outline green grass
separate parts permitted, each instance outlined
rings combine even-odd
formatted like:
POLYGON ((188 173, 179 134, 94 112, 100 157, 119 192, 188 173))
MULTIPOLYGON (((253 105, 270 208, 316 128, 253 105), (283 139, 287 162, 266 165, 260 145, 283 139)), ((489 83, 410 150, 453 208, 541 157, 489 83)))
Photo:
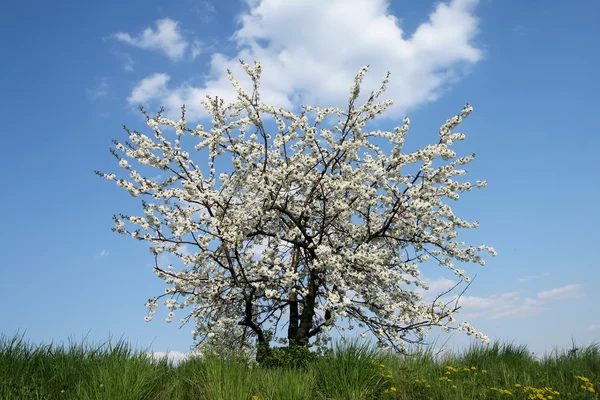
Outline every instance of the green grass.
POLYGON ((24 343, 22 336, 9 339, 2 337, 0 344, 0 399, 117 399, 121 400, 136 399, 282 400, 323 399, 357 400, 366 399, 598 399, 600 388, 600 349, 598 345, 561 352, 557 351, 537 361, 524 346, 495 343, 489 346, 475 345, 461 354, 454 354, 438 359, 430 348, 410 356, 401 357, 382 352, 354 341, 344 346, 336 344, 333 351, 306 370, 249 368, 245 362, 211 356, 183 361, 176 365, 165 360, 153 361, 146 357, 143 351, 134 352, 123 342, 91 348, 71 344, 68 349, 52 345, 34 346, 24 343))

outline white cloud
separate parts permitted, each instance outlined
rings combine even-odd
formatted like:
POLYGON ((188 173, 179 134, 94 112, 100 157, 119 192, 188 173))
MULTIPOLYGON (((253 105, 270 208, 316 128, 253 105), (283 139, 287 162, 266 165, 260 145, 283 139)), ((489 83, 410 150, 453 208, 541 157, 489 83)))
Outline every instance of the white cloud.
POLYGON ((132 58, 129 54, 123 52, 122 57, 124 61, 123 69, 128 72, 133 72, 134 70, 133 65, 134 67, 134 62, 132 58))
POLYGON ((169 18, 165 18, 156 21, 157 29, 156 31, 151 28, 147 28, 140 34, 136 37, 132 37, 129 33, 120 32, 113 35, 116 39, 133 46, 144 49, 151 49, 160 51, 173 61, 177 61, 182 59, 186 49, 189 45, 182 36, 178 28, 178 22, 169 18))
POLYGON ((537 293, 537 298, 545 300, 556 300, 575 299, 583 297, 585 295, 581 291, 581 284, 573 284, 571 285, 567 285, 563 287, 537 293))
POLYGON ((203 50, 203 45, 201 41, 199 40, 194 40, 193 44, 192 42, 191 53, 191 59, 194 60, 197 56, 201 54, 203 50))
POLYGON ((525 276, 527 277, 519 278, 519 282, 522 283, 532 280, 537 278, 537 276, 525 276))
POLYGON ((208 2, 206 1, 199 1, 205 12, 212 13, 216 12, 216 10, 214 6, 208 2))
POLYGON ((364 79, 358 104, 362 104, 374 90, 378 90, 388 70, 391 74, 386 93, 377 100, 393 99, 396 103, 389 108, 387 116, 404 114, 407 110, 436 99, 449 83, 453 83, 465 72, 465 68, 480 61, 483 53, 471 43, 476 36, 478 21, 473 12, 478 0, 455 0, 437 5, 426 22, 422 23, 410 37, 406 37, 396 17, 388 12, 388 2, 384 0, 333 0, 326 2, 319 0, 247 0, 249 10, 238 17, 240 28, 231 36, 240 50, 230 58, 218 52, 211 55, 210 79, 206 81, 204 87, 194 87, 184 82, 166 94, 156 93, 153 99, 166 106, 166 116, 177 119, 181 105, 186 104, 188 120, 192 121, 209 116, 200 102, 208 95, 223 98, 226 104, 237 100, 237 95, 228 78, 226 69, 230 69, 247 92, 252 90, 251 81, 239 63, 240 58, 252 65, 255 60, 263 64, 261 80, 261 101, 290 111, 301 104, 325 107, 347 105, 350 87, 356 74, 363 65, 370 65, 371 69, 364 79))
POLYGON ((190 355, 189 353, 185 353, 173 351, 174 352, 156 352, 150 353, 146 352, 145 354, 153 361, 158 361, 166 358, 169 361, 173 362, 174 366, 178 364, 182 361, 187 360, 190 355))
POLYGON ((207 1, 201 0, 190 0, 192 4, 192 8, 198 16, 201 22, 206 23, 212 21, 213 17, 216 12, 216 8, 212 4, 207 1))
POLYGON ((522 283, 536 279, 538 279, 542 277, 546 277, 550 275, 548 272, 544 272, 544 273, 538 275, 532 276, 526 276, 518 279, 520 283, 522 283))
POLYGON ((514 292, 504 293, 487 297, 465 296, 461 297, 459 304, 463 307, 460 311, 460 315, 466 318, 471 318, 486 317, 489 319, 496 319, 506 317, 527 317, 539 314, 550 309, 544 306, 544 300, 567 299, 574 299, 582 297, 584 295, 581 291, 581 285, 567 285, 563 287, 547 291, 537 292, 537 299, 530 298, 522 296, 519 292, 514 292))
POLYGON ((122 60, 124 64, 123 65, 123 69, 126 71, 130 72, 134 71, 134 67, 133 69, 134 63, 133 58, 127 53, 123 52, 113 49, 111 49, 111 54, 112 54, 122 60))
POLYGON ((109 255, 109 252, 107 250, 103 249, 97 256, 97 258, 101 258, 105 257, 109 255))
POLYGON ((131 104, 138 104, 147 102, 149 99, 164 95, 167 93, 166 85, 170 78, 169 75, 158 73, 144 79, 135 87, 127 100, 131 104))
MULTIPOLYGON (((412 287, 411 290, 423 296, 423 302, 429 303, 436 299, 436 297, 447 291, 456 285, 457 281, 452 280, 444 277, 440 277, 436 279, 430 280, 422 275, 420 279, 426 283, 429 289, 427 290, 420 287, 412 287)), ((447 297, 451 298, 456 296, 462 290, 458 287, 443 297, 437 300, 447 301, 447 297)))
POLYGON ((539 314, 550 309, 543 307, 543 301, 524 297, 518 292, 511 292, 487 297, 467 296, 462 296, 459 301, 458 305, 462 307, 457 315, 457 319, 462 318, 468 319, 485 317, 488 319, 495 319, 507 317, 519 317, 524 318, 539 314))
POLYGON ((600 324, 591 324, 593 325, 589 325, 588 328, 589 331, 600 331, 600 324))
POLYGON ((87 89, 87 92, 90 97, 95 100, 96 99, 100 97, 104 97, 107 96, 109 88, 108 81, 107 83, 107 78, 100 78, 97 83, 95 87, 91 89, 87 89))
POLYGON ((455 286, 457 282, 447 278, 441 277, 437 279, 430 281, 426 281, 429 288, 428 292, 435 293, 437 295, 442 293, 450 289, 455 286))

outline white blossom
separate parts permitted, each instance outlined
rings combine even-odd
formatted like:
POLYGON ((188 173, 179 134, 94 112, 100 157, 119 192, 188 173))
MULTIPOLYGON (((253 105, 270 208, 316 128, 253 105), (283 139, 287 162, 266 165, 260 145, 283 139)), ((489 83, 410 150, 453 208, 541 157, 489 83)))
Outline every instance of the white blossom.
MULTIPOLYGON (((266 333, 260 322, 272 310, 271 323, 285 311, 289 317, 290 305, 297 301, 299 317, 313 315, 309 325, 320 348, 330 341, 328 332, 344 318, 370 328, 379 341, 402 351, 409 333, 422 339, 431 325, 463 331, 489 344, 488 338, 465 323, 454 326, 454 303, 423 304, 421 295, 411 290, 411 285, 428 288, 419 278, 419 264, 432 260, 451 270, 463 281, 471 281, 463 269, 455 268, 455 263, 485 263, 480 251, 496 256, 495 248, 482 244, 476 247, 457 239, 459 229, 474 229, 480 224, 457 217, 450 206, 462 193, 486 186, 487 181, 476 181, 475 185, 462 180, 467 171, 455 168, 472 162, 475 154, 459 157, 449 146, 466 138, 464 133, 452 133, 474 109, 468 104, 439 128, 439 142, 410 153, 401 152, 411 123, 407 116, 393 132, 365 131, 366 123, 392 104, 391 100, 375 104, 375 99, 384 92, 389 75, 364 105, 354 106, 368 65, 360 70, 350 90, 349 109, 304 106, 305 113, 317 114, 313 125, 308 118, 259 102, 261 65, 255 62, 254 68, 241 61, 255 88, 249 95, 230 72, 228 76, 240 99, 226 108, 221 99, 209 98, 201 103, 213 117, 211 130, 199 125, 191 131, 183 117, 177 122, 159 116, 146 120, 154 136, 130 132, 131 150, 118 142, 110 152, 121 152, 119 163, 132 180, 116 179, 116 184, 135 196, 143 196, 144 217, 116 215, 114 231, 148 242, 153 256, 167 254, 181 258, 185 267, 177 272, 172 265, 153 269, 168 286, 163 294, 147 301, 150 322, 159 298, 167 297, 163 303, 169 311, 166 321, 171 323, 175 309, 190 308, 189 321, 195 324, 192 337, 223 351, 238 346, 251 353, 252 343, 240 343, 245 328, 253 340, 266 333), (194 155, 181 150, 180 138, 190 131, 195 150, 208 150, 205 170, 193 162, 194 155), (174 175, 156 182, 142 177, 125 158, 159 169, 161 177, 172 171, 174 175), (276 132, 265 132, 260 113, 272 116, 279 126, 276 132), (214 159, 232 159, 233 172, 217 173, 214 159), (391 145, 389 156, 369 139, 373 137, 385 138, 391 145), (341 117, 334 128, 317 127, 329 114, 341 117), (161 125, 175 128, 173 145, 160 129, 161 125), (125 228, 125 222, 139 227, 131 232, 125 228), (255 257, 254 251, 259 245, 264 249, 255 257), (180 251, 184 243, 192 253, 180 251), (403 329, 419 322, 419 328, 403 329), (350 298, 349 289, 358 295, 350 298), (410 173, 406 167, 416 165, 410 173)), ((117 175, 96 173, 112 182, 117 175)))

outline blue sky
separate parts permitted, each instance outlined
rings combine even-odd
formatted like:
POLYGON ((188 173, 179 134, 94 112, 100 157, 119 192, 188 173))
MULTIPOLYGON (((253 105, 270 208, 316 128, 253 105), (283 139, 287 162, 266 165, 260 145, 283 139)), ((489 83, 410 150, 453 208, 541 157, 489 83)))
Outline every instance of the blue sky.
MULTIPOLYGON (((459 127, 468 137, 455 148, 461 155, 478 154, 468 168, 470 181, 488 179, 488 187, 464 195, 454 208, 460 217, 481 222, 480 228, 460 233, 468 241, 493 245, 499 254, 484 266, 465 265, 466 274, 477 277, 463 298, 463 309, 456 315, 493 339, 526 345, 538 355, 556 348, 600 342, 599 263, 593 255, 600 218, 592 205, 599 194, 597 120, 600 57, 597 49, 599 2, 580 0, 570 6, 558 1, 537 2, 474 0, 404 2, 334 0, 325 8, 316 0, 179 1, 169 5, 155 0, 120 2, 109 0, 101 2, 64 1, 56 3, 21 1, 5 5, 0 20, 2 109, 6 112, 1 129, 4 152, 0 164, 3 187, 0 214, 3 230, 2 248, 4 271, 0 280, 1 333, 10 337, 19 332, 34 343, 80 341, 85 336, 94 343, 121 336, 134 346, 185 353, 191 344, 191 325, 165 324, 166 310, 161 306, 153 322, 144 322, 146 299, 164 292, 165 284, 152 273, 153 259, 145 243, 111 232, 113 213, 142 214, 140 201, 92 172, 122 172, 108 150, 112 138, 126 140, 121 124, 149 133, 137 106, 141 104, 152 114, 165 104, 168 116, 178 117, 181 104, 186 103, 189 122, 211 124, 199 101, 208 94, 236 100, 225 70, 229 67, 247 90, 251 88, 237 59, 263 62, 261 101, 298 113, 300 105, 344 107, 354 77, 362 65, 371 65, 363 84, 359 104, 379 86, 387 70, 392 74, 383 99, 394 99, 395 105, 366 129, 393 130, 407 113, 412 121, 406 148, 411 151, 436 141, 439 126, 470 102, 476 111, 459 127)), ((420 270, 433 289, 447 288, 454 275, 433 263, 420 270)), ((472 340, 456 333, 447 344, 459 348, 472 340)))

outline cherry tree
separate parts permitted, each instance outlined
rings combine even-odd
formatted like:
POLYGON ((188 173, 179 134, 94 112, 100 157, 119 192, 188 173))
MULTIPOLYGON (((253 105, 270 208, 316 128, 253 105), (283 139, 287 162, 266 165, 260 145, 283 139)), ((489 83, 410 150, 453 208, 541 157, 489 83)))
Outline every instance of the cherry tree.
POLYGON ((238 93, 238 101, 224 108, 223 99, 209 97, 201 102, 213 117, 210 131, 198 124, 194 130, 187 125, 184 105, 179 122, 162 117, 164 107, 152 118, 140 107, 154 135, 148 136, 122 126, 130 139, 123 144, 115 140, 111 151, 124 171, 124 177, 94 171, 128 191, 133 197, 146 196, 142 203, 144 216, 114 215, 114 231, 148 243, 155 258, 154 271, 168 286, 164 293, 147 301, 149 322, 162 297, 169 312, 166 322, 172 322, 176 310, 193 307, 180 321, 183 325, 194 320, 193 341, 213 348, 268 349, 272 340, 290 345, 307 345, 313 337, 322 349, 330 339, 328 332, 344 319, 375 336, 380 344, 399 352, 406 351, 406 343, 421 342, 431 327, 464 331, 489 344, 489 339, 465 322, 455 325, 454 313, 459 309, 459 294, 447 304, 439 297, 427 304, 419 293, 429 288, 419 277, 419 265, 429 260, 453 271, 463 282, 471 281, 463 270, 455 268, 454 262, 486 263, 479 254, 484 250, 495 256, 495 249, 484 244, 476 246, 457 240, 459 228, 476 228, 479 222, 469 222, 456 216, 448 203, 459 200, 459 193, 486 186, 487 181, 458 182, 467 171, 458 168, 473 161, 475 154, 458 158, 450 145, 465 138, 465 134, 452 132, 474 109, 468 104, 440 127, 438 143, 407 154, 401 152, 410 122, 408 116, 393 132, 365 131, 366 122, 384 112, 393 101, 373 102, 385 91, 389 73, 378 91, 372 92, 364 106, 354 107, 367 66, 360 69, 351 88, 348 109, 303 106, 301 116, 260 102, 259 93, 261 65, 255 62, 254 68, 239 60, 253 82, 253 93, 249 96, 228 69, 230 81, 238 93), (182 137, 189 135, 196 151, 208 150, 208 172, 202 170, 181 147, 182 137), (179 271, 159 265, 157 256, 164 253, 180 257, 185 267, 179 271), (144 179, 128 160, 160 170, 164 179, 144 179), (232 161, 232 172, 217 175, 215 163, 217 156, 232 161), (278 127, 276 134, 267 133, 260 113, 272 116, 278 127), (369 139, 386 138, 392 147, 389 157, 369 139), (334 114, 341 118, 332 130, 319 127, 327 116, 334 114), (174 129, 174 143, 168 140, 161 128, 174 129), (315 112, 317 117, 311 126, 306 113, 315 112), (277 337, 278 327, 285 328, 283 336, 277 337), (182 246, 194 249, 183 253, 182 246))

